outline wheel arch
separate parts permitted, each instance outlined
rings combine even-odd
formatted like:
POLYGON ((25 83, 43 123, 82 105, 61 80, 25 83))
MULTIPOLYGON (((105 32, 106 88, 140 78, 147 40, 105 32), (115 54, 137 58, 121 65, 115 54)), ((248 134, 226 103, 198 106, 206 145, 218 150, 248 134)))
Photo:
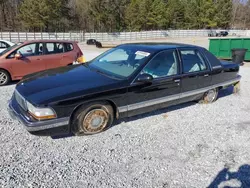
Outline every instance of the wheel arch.
POLYGON ((1 68, 0 66, 0 70, 4 70, 5 71, 9 74, 11 81, 13 80, 12 77, 12 76, 9 70, 8 70, 4 68, 1 68))
POLYGON ((114 101, 113 101, 109 99, 101 99, 99 100, 95 100, 84 102, 76 106, 70 116, 69 124, 71 127, 72 122, 74 118, 74 116, 79 109, 84 105, 87 105, 93 103, 101 103, 105 102, 109 104, 113 109, 113 111, 115 119, 118 119, 119 117, 119 112, 117 106, 114 101))

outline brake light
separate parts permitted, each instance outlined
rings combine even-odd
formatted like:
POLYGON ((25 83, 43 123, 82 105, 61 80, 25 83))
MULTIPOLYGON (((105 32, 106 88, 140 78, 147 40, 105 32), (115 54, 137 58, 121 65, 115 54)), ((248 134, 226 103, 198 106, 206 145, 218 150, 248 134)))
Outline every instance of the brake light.
POLYGON ((86 62, 86 58, 83 56, 79 56, 81 57, 77 58, 77 62, 80 63, 85 63, 86 62))

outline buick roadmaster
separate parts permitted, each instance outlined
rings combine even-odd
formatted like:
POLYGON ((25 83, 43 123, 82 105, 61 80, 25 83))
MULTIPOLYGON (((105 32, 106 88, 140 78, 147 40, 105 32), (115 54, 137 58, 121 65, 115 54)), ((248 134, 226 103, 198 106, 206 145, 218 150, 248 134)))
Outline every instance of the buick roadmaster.
POLYGON ((158 109, 191 101, 196 101, 201 100, 207 103, 211 103, 217 100, 219 90, 229 86, 238 86, 241 78, 239 74, 239 65, 231 62, 221 61, 204 48, 190 45, 170 43, 140 43, 138 44, 124 44, 111 49, 92 60, 84 64, 82 64, 48 70, 26 76, 18 83, 9 104, 9 111, 12 117, 19 120, 29 132, 35 135, 50 136, 54 136, 72 133, 76 135, 86 135, 98 133, 108 129, 116 119, 128 117, 152 111, 158 109))

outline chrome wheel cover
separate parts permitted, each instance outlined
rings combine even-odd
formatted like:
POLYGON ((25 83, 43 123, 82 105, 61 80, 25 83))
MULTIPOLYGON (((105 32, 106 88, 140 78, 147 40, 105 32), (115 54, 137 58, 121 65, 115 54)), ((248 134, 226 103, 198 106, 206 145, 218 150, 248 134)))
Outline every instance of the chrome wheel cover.
POLYGON ((2 72, 0 72, 0 85, 4 85, 7 81, 8 79, 8 75, 7 77, 6 73, 2 72))
POLYGON ((215 100, 216 96, 216 91, 214 90, 210 90, 206 93, 206 97, 205 98, 207 102, 213 102, 215 100))

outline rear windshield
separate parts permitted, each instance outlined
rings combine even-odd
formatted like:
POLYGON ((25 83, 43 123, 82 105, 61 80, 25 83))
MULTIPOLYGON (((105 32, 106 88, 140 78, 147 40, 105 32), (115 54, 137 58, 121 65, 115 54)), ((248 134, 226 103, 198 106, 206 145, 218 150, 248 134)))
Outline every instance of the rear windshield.
POLYGON ((12 46, 11 46, 5 50, 0 53, 0 57, 1 56, 7 53, 18 46, 22 44, 23 43, 20 43, 16 44, 12 46))
POLYGON ((220 62, 212 53, 205 49, 203 49, 203 51, 206 57, 209 61, 213 69, 215 67, 221 66, 221 63, 220 62))

